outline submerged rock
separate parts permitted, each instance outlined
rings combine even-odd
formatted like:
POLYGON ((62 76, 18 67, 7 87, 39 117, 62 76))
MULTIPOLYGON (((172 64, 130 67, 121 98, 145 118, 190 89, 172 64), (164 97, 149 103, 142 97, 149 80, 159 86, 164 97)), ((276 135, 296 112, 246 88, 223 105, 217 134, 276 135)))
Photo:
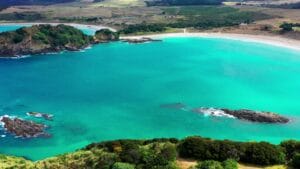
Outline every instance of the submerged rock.
POLYGON ((43 118, 47 120, 52 120, 53 119, 53 115, 44 113, 36 112, 30 112, 26 113, 28 116, 31 116, 39 118, 43 118))
POLYGON ((222 116, 226 117, 235 118, 242 120, 245 120, 253 122, 266 123, 288 123, 289 121, 289 119, 287 118, 274 113, 261 111, 256 111, 244 109, 236 110, 225 109, 205 108, 196 108, 198 109, 193 109, 194 112, 202 113, 205 115, 218 116, 222 116))
POLYGON ((29 121, 18 118, 13 118, 8 116, 4 116, 0 118, 0 120, 3 124, 3 126, 7 132, 8 132, 17 136, 18 137, 29 138, 33 137, 42 136, 48 137, 51 135, 44 132, 47 127, 46 125, 36 123, 32 121, 29 121))
POLYGON ((182 103, 179 102, 177 103, 163 104, 159 106, 162 108, 177 109, 185 109, 186 107, 186 105, 182 103))

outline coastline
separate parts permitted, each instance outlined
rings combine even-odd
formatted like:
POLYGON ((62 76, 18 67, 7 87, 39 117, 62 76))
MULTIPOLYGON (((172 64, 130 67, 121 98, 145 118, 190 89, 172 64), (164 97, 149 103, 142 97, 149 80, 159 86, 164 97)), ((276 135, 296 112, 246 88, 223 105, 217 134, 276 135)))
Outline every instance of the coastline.
POLYGON ((12 25, 10 26, 21 25, 28 26, 44 24, 49 24, 53 26, 55 26, 61 24, 72 26, 76 28, 80 28, 89 29, 96 31, 102 29, 110 29, 112 31, 116 31, 116 30, 110 27, 98 25, 81 24, 77 23, 66 23, 52 22, 54 23, 48 22, 50 23, 44 22, 21 22, 13 23, 5 22, 1 23, 0 21, 0 26, 8 26, 12 25))
POLYGON ((137 39, 145 37, 147 38, 160 39, 172 37, 189 37, 210 38, 218 38, 236 40, 248 42, 261 43, 275 46, 287 48, 295 50, 300 50, 300 40, 298 40, 286 38, 279 36, 254 35, 248 34, 244 34, 224 33, 211 33, 207 32, 203 33, 199 32, 200 33, 165 33, 159 34, 143 35, 121 36, 120 39, 137 39))

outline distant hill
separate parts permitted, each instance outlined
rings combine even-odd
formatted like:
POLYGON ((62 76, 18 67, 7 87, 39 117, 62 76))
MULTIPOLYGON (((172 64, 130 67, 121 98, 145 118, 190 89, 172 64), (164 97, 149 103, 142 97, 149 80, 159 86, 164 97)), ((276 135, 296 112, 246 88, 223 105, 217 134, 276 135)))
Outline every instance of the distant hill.
POLYGON ((225 0, 148 0, 144 2, 146 2, 147 6, 165 6, 182 5, 214 5, 220 5, 225 0))
POLYGON ((76 0, 0 0, 0 8, 2 7, 6 7, 16 5, 48 5, 57 3, 61 3, 72 2, 76 0))

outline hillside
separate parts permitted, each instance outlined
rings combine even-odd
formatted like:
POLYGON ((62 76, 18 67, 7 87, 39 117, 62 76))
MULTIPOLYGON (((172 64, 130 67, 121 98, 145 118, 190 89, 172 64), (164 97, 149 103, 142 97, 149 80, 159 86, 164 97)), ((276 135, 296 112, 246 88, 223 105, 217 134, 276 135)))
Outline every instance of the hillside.
POLYGON ((27 28, 26 27, 18 29, 19 30, 9 32, 5 32, 0 34, 0 56, 12 56, 34 54, 53 52, 56 52, 64 50, 79 50, 84 48, 88 46, 92 42, 92 38, 84 34, 79 30, 73 27, 64 25, 50 26, 52 25, 37 25, 27 28))
MULTIPOLYGON (((271 168, 287 168, 281 164, 289 164, 296 168, 300 166, 300 148, 300 142, 294 141, 287 141, 283 142, 279 145, 274 145, 264 142, 240 142, 215 140, 198 137, 189 137, 183 140, 173 139, 134 140, 117 140, 91 144, 84 148, 75 152, 62 155, 35 162, 22 158, 0 155, 0 168, 23 168, 27 169, 32 168, 41 169, 45 168, 54 169, 83 168, 90 169, 94 168, 101 169, 176 169, 194 166, 193 169, 204 169, 208 168, 227 169, 238 169, 238 162, 255 165, 257 169, 266 168, 258 166, 269 166, 271 168), (277 165, 273 167, 270 166, 277 165)), ((251 168, 251 165, 239 165, 239 168, 251 168)))
POLYGON ((4 6, 21 5, 48 5, 52 4, 61 3, 72 2, 76 0, 6 0, 4 1, 0 1, 0 6, 4 6))

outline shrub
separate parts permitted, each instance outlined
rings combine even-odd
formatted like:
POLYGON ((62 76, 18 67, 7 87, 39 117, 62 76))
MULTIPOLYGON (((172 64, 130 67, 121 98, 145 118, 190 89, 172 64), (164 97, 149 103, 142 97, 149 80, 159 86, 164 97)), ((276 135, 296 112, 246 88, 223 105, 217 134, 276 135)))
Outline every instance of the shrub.
POLYGON ((289 141, 285 141, 281 142, 280 146, 284 149, 287 159, 289 160, 293 157, 295 153, 300 153, 300 142, 293 140, 287 140, 289 141))
POLYGON ((244 155, 241 160, 244 162, 249 163, 261 165, 265 165, 282 164, 285 162, 285 155, 280 147, 271 144, 266 142, 261 142, 259 143, 246 143, 246 150, 244 155))
POLYGON ((284 23, 280 25, 280 27, 282 30, 282 31, 286 32, 293 31, 293 24, 289 23, 284 23))
POLYGON ((224 169, 238 169, 238 165, 237 161, 230 159, 224 161, 223 160, 222 165, 224 169))
POLYGON ((112 169, 135 169, 134 165, 126 163, 117 162, 113 165, 112 169))

